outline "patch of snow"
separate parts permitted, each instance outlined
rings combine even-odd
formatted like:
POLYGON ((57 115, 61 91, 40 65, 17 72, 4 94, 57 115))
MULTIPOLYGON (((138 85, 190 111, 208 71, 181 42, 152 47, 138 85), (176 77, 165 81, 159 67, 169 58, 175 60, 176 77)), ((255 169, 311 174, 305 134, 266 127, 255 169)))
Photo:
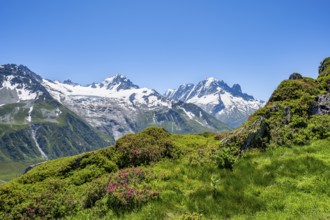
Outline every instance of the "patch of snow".
POLYGON ((206 126, 204 124, 199 121, 200 120, 195 119, 196 122, 203 126, 206 126))
POLYGON ((156 124, 156 116, 154 112, 153 117, 153 123, 156 124))
POLYGON ((206 80, 205 87, 209 87, 210 86, 212 82, 217 81, 218 80, 213 77, 210 77, 206 80))
POLYGON ((58 107, 55 111, 55 113, 57 117, 61 114, 63 113, 61 111, 58 107))
POLYGON ((29 122, 32 122, 32 119, 31 114, 33 110, 33 107, 35 106, 32 105, 29 110, 28 112, 28 116, 26 120, 29 122))
POLYGON ((0 68, 4 68, 4 66, 0 65, 0 68))
MULTIPOLYGON (((147 105, 150 107, 163 106, 167 106, 168 104, 160 99, 155 95, 155 91, 147 88, 134 88, 125 90, 121 90, 117 91, 117 87, 120 85, 116 86, 109 90, 106 86, 102 87, 98 85, 93 88, 91 85, 87 86, 76 85, 74 86, 54 81, 43 80, 43 84, 53 97, 60 102, 68 98, 71 99, 75 99, 75 97, 81 97, 83 96, 87 98, 95 97, 99 97, 108 98, 116 100, 120 103, 122 102, 126 103, 130 103, 129 99, 131 95, 135 95, 133 102, 136 105, 147 105), (145 97, 149 97, 146 100, 145 97)), ((111 78, 109 78, 104 81, 111 81, 111 78)))
POLYGON ((40 153, 42 158, 46 160, 48 160, 48 157, 40 147, 36 139, 36 131, 33 129, 31 129, 31 136, 33 140, 34 141, 37 148, 40 153))
POLYGON ((22 88, 18 88, 19 86, 19 84, 12 84, 11 81, 16 77, 11 75, 10 76, 6 76, 5 80, 3 81, 2 86, 3 88, 7 88, 11 90, 16 90, 19 98, 19 100, 32 100, 36 98, 37 96, 37 94, 26 88, 26 84, 25 86, 24 84, 22 88))
POLYGON ((184 113, 190 118, 188 119, 192 119, 196 116, 194 114, 190 112, 185 110, 184 108, 180 107, 179 108, 184 111, 184 113))
POLYGON ((219 95, 215 93, 213 94, 211 94, 200 97, 195 96, 188 100, 187 101, 188 103, 192 103, 198 105, 208 105, 212 104, 215 105, 219 104, 219 95))

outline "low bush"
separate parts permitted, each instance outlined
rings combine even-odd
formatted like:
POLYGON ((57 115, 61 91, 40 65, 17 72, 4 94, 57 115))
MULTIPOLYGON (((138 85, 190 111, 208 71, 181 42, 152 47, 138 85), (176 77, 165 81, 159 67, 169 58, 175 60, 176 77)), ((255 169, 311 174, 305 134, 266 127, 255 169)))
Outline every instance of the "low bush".
POLYGON ((107 193, 107 203, 110 209, 112 209, 117 212, 128 210, 138 207, 147 202, 158 197, 159 192, 153 189, 148 183, 150 179, 154 178, 153 174, 149 171, 138 168, 129 168, 120 170, 112 175, 111 175, 109 183, 106 189, 107 193))
POLYGON ((214 155, 214 157, 215 159, 218 167, 220 168, 233 169, 233 167, 236 161, 238 160, 239 156, 239 150, 235 148, 226 147, 221 149, 214 155))
POLYGON ((162 128, 148 128, 137 134, 130 134, 123 137, 119 139, 116 143, 116 149, 120 152, 121 156, 119 160, 119 166, 121 167, 138 166, 143 164, 146 165, 159 160, 166 157, 171 158, 175 157, 177 149, 173 144, 170 138, 170 134, 162 128))

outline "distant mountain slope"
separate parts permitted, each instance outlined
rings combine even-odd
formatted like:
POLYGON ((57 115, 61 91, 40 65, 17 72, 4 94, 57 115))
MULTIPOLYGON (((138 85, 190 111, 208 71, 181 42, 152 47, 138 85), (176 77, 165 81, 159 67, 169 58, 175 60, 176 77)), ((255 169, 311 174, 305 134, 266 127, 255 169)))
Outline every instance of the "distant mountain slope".
POLYGON ((206 80, 200 82, 196 85, 192 84, 186 84, 182 85, 177 89, 171 89, 166 92, 164 96, 171 99, 188 103, 192 103, 198 106, 221 121, 233 127, 237 127, 246 121, 249 115, 250 115, 258 109, 263 106, 264 102, 256 99, 249 95, 242 92, 240 85, 236 84, 230 87, 224 82, 211 77, 206 80))
POLYGON ((94 127, 104 133, 112 136, 118 138, 125 134, 137 132, 149 126, 160 126, 174 133, 192 133, 210 131, 217 132, 228 131, 230 127, 219 121, 197 106, 180 102, 175 102, 164 97, 154 90, 146 88, 141 88, 133 83, 122 74, 118 74, 105 80, 100 83, 95 83, 85 86, 67 81, 62 83, 58 81, 43 80, 43 85, 55 99, 63 104, 90 123, 94 127))
POLYGON ((55 100, 42 85, 42 78, 31 71, 26 66, 8 65, 2 65, 0 68, 0 161, 38 159, 49 159, 76 154, 106 146, 112 143, 112 139, 108 137, 106 141, 91 127, 74 113, 55 100))

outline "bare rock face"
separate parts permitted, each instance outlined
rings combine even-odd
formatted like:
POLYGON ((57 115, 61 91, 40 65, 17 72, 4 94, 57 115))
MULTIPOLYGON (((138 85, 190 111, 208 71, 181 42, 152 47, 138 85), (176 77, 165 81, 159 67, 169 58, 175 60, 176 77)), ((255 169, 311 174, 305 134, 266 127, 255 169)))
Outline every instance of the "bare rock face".
POLYGON ((44 162, 42 162, 35 164, 30 165, 24 170, 23 174, 27 173, 29 171, 35 167, 40 165, 46 162, 45 160, 44 162))
POLYGON ((312 114, 325 115, 327 114, 330 115, 330 94, 325 94, 317 97, 317 101, 311 111, 312 114))
POLYGON ((290 75, 289 80, 292 80, 303 79, 302 75, 298 73, 294 72, 296 73, 293 73, 290 75))
POLYGON ((247 127, 239 129, 235 131, 230 135, 222 140, 221 145, 224 147, 236 146, 239 145, 241 150, 245 150, 253 148, 264 148, 266 147, 266 143, 268 143, 269 137, 269 125, 266 123, 265 118, 261 117, 255 121, 247 127))

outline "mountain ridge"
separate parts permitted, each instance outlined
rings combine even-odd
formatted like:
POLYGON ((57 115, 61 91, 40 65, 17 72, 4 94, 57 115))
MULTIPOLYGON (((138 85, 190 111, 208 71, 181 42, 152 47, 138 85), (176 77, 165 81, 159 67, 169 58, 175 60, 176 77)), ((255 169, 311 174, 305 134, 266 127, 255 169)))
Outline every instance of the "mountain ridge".
MULTIPOLYGON (((232 97, 249 100, 253 102, 253 97, 242 92, 240 85, 236 84, 230 87, 224 82, 211 77, 195 85, 191 84, 186 84, 182 86, 190 89, 188 94, 187 92, 182 94, 185 99, 175 100, 174 96, 170 97, 165 97, 153 89, 139 87, 122 74, 117 74, 109 77, 98 83, 83 85, 67 80, 62 82, 55 80, 47 80, 29 70, 26 66, 20 65, 10 64, 5 66, 10 68, 14 73, 18 67, 22 74, 32 78, 34 83, 32 88, 24 86, 30 82, 22 81, 20 86, 13 87, 3 84, 0 93, 3 97, 11 97, 5 103, 3 98, 1 105, 19 102, 19 100, 24 100, 23 94, 30 100, 37 99, 38 101, 39 94, 32 91, 37 88, 45 95, 44 99, 56 101, 67 108, 99 132, 105 135, 116 139, 128 133, 135 133, 149 126, 160 126, 174 133, 198 133, 207 131, 214 132, 221 132, 230 130, 231 128, 219 120, 217 113, 225 108, 227 103, 232 101, 232 97), (205 105, 199 105, 198 99, 191 101, 192 97, 202 98, 206 96, 219 99, 218 100, 227 102, 209 103, 205 105), (230 97, 221 97, 227 92, 231 92, 230 97), (17 90, 17 94, 11 94, 17 90)), ((239 122, 246 119, 245 115, 240 112, 241 108, 250 112, 259 107, 258 103, 254 102, 253 108, 244 109, 246 106, 234 106, 229 113, 225 113, 225 117, 232 126, 239 122)), ((27 116, 24 123, 28 124, 33 118, 36 111, 32 105, 29 105, 26 111, 27 116)), ((53 109, 52 116, 46 119, 51 122, 56 122, 52 117, 57 117, 62 111, 59 109, 53 109)), ((11 82, 11 79, 6 79, 6 83, 11 82)), ((11 121, 7 116, 7 122, 11 121)), ((175 91, 176 95, 179 91, 175 91)))
POLYGON ((248 116, 264 105, 264 101, 256 99, 252 96, 242 92, 241 86, 239 84, 235 84, 231 87, 222 80, 219 80, 213 77, 210 77, 205 80, 200 81, 196 85, 191 83, 181 85, 176 89, 167 90, 164 94, 165 97, 178 101, 181 101, 195 104, 210 114, 217 118, 217 119, 226 123, 233 127, 237 127, 247 120, 248 116))
POLYGON ((96 149, 110 145, 112 141, 110 137, 101 136, 90 126, 74 113, 55 100, 41 84, 42 78, 38 75, 31 71, 26 66, 20 65, 9 64, 7 65, 2 65, 0 69, 0 161, 19 161, 41 159, 39 160, 58 158, 56 157, 66 156, 96 149))
POLYGON ((135 133, 149 126, 160 126, 176 133, 192 133, 207 131, 219 132, 229 130, 230 127, 217 120, 197 106, 188 105, 183 102, 178 102, 167 98, 163 96, 154 89, 142 88, 130 81, 127 77, 122 74, 118 74, 107 78, 101 82, 84 85, 80 85, 72 82, 66 83, 62 83, 58 81, 43 80, 43 84, 54 98, 65 105, 79 115, 84 118, 92 125, 99 130, 107 134, 115 137, 116 139, 127 133, 135 133), (209 118, 206 121, 205 117, 209 118))

